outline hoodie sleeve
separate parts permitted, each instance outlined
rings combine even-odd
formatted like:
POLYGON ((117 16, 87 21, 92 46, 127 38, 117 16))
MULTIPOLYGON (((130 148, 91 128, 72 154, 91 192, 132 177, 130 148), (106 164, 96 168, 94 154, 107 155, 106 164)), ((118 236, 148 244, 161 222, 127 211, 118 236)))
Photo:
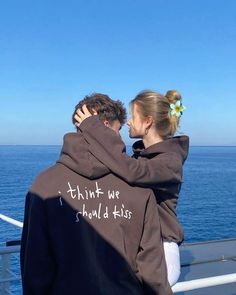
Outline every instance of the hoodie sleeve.
POLYGON ((60 158, 57 162, 61 163, 77 173, 86 177, 90 179, 95 179, 103 176, 109 173, 109 169, 94 157, 89 151, 87 142, 83 138, 82 134, 78 133, 69 133, 64 135, 63 144, 61 152, 60 158))
POLYGON ((22 280, 23 292, 24 295, 32 294, 41 295, 51 294, 51 286, 55 272, 54 262, 50 251, 50 247, 47 232, 47 222, 44 205, 45 205, 43 200, 33 193, 29 192, 26 197, 24 223, 21 242, 21 251, 20 256, 22 280))
POLYGON ((141 241, 139 251, 137 255, 137 260, 138 274, 142 281, 144 288, 144 294, 160 294, 167 295, 172 294, 171 288, 168 282, 167 276, 167 272, 164 254, 163 245, 161 238, 161 233, 160 224, 157 206, 155 200, 153 193, 151 193, 149 200, 146 207, 145 219, 141 241))
POLYGON ((98 116, 93 116, 83 121, 79 128, 83 132, 83 136, 89 145, 89 150, 93 155, 113 172, 122 178, 127 182, 131 184, 156 189, 160 183, 172 182, 170 183, 177 183, 181 182, 182 170, 182 164, 181 160, 176 153, 165 153, 161 154, 156 157, 149 159, 141 157, 137 159, 129 157, 125 152, 125 146, 121 139, 114 131, 107 127, 99 121, 98 116))

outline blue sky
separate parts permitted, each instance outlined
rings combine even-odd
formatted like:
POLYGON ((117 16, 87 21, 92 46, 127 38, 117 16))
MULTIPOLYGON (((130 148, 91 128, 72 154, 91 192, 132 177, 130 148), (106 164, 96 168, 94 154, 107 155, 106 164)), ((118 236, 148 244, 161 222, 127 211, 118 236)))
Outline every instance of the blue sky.
MULTIPOLYGON (((111 1, 80 0, 74 1, 24 1, 13 0, 1 2, 0 8, 0 144, 61 144, 63 134, 74 130, 70 120, 75 104, 87 94, 94 92, 105 93, 116 99, 122 99, 127 107, 129 101, 142 89, 151 89, 164 93, 170 89, 177 89, 182 95, 184 104, 187 108, 181 119, 181 131, 190 136, 192 145, 236 145, 236 95, 236 1, 232 0, 200 0, 196 1, 178 0, 133 1, 129 0, 111 1)), ((122 135, 127 144, 131 143, 127 135, 127 128, 123 128, 122 135)))

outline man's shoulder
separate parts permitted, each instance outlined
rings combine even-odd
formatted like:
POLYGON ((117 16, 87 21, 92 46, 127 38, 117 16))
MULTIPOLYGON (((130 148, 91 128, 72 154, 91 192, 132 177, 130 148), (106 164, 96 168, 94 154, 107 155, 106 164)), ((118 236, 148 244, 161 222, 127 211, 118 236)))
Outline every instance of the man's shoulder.
POLYGON ((42 181, 55 175, 61 167, 63 165, 56 163, 55 164, 49 167, 44 170, 43 170, 36 176, 35 181, 35 182, 40 181, 42 181))
POLYGON ((30 192, 35 194, 43 198, 47 196, 48 194, 52 189, 54 184, 60 176, 61 174, 61 170, 64 170, 63 165, 57 163, 40 172, 35 178, 29 190, 30 192))

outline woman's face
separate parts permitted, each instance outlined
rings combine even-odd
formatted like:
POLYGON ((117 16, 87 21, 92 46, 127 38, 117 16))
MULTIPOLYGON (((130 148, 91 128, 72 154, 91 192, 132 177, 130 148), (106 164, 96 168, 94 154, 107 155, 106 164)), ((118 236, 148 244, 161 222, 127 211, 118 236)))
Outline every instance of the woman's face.
POLYGON ((145 136, 145 131, 147 127, 145 120, 143 120, 137 110, 138 106, 134 103, 131 108, 131 117, 128 121, 127 124, 129 128, 129 137, 132 138, 143 138, 144 134, 145 136))

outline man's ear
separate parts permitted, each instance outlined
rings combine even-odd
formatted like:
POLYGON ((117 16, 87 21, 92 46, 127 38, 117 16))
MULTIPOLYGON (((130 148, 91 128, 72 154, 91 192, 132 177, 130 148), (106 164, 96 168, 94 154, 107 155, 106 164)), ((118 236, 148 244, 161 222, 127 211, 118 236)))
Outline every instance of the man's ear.
POLYGON ((110 127, 110 123, 106 120, 103 121, 105 122, 103 122, 106 127, 110 127))

